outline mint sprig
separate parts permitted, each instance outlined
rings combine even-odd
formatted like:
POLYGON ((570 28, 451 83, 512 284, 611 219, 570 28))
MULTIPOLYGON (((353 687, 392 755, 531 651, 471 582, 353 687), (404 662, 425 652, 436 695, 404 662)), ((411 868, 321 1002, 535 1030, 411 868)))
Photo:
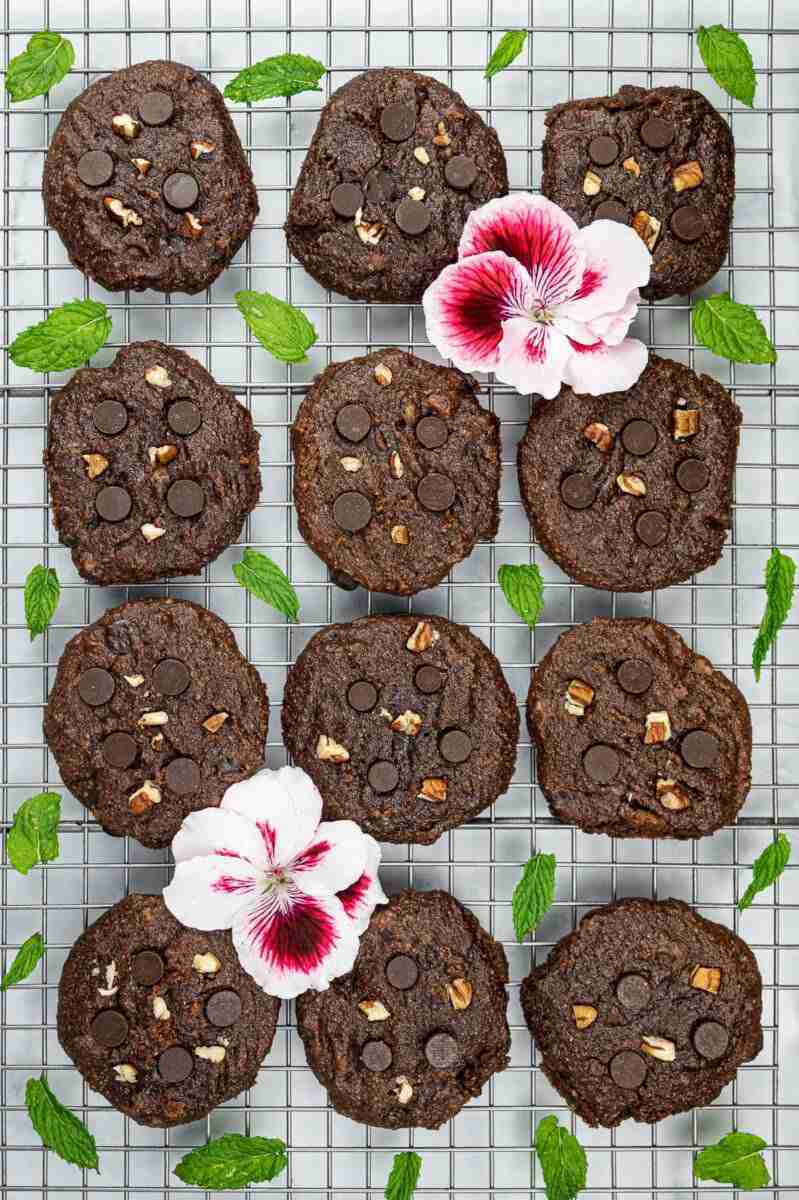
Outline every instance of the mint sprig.
POLYGON ((272 560, 262 553, 251 548, 246 548, 240 562, 233 565, 233 573, 239 584, 259 599, 283 614, 292 622, 296 621, 299 613, 299 599, 287 576, 272 560))
POLYGON ((24 588, 24 603, 26 622, 32 641, 47 628, 58 606, 60 594, 60 586, 55 569, 38 564, 32 568, 27 577, 24 588))
POLYGON ((74 63, 75 53, 71 42, 61 34, 49 31, 42 31, 33 34, 29 40, 25 50, 10 61, 6 73, 5 86, 13 103, 24 101, 45 93, 63 79, 74 63))
POLYGON ((544 606, 543 590, 544 584, 539 567, 534 564, 502 564, 498 571, 498 581, 506 600, 512 609, 532 628, 540 617, 544 606))
POLYGON ((45 1146, 65 1161, 83 1168, 99 1171, 99 1161, 95 1139, 73 1112, 61 1104, 50 1088, 46 1078, 43 1073, 39 1079, 29 1079, 26 1086, 25 1102, 33 1127, 45 1146))
POLYGON ((418 1154, 412 1151, 402 1151, 395 1155, 385 1191, 385 1200, 411 1200, 418 1182, 422 1164, 422 1159, 418 1154))
POLYGON ((0 990, 4 991, 22 981, 30 975, 44 954, 45 950, 43 939, 39 933, 34 933, 21 945, 8 969, 3 976, 0 986, 0 990))
POLYGON ((750 906, 758 893, 768 888, 781 876, 789 861, 792 849, 791 843, 785 834, 781 832, 776 840, 764 850, 753 864, 751 881, 738 903, 738 911, 744 911, 750 906))
POLYGON ((699 301, 693 306, 692 323, 694 336, 698 342, 719 356, 735 362, 758 364, 768 364, 777 361, 777 353, 760 319, 752 307, 732 300, 728 293, 720 293, 699 301))
POLYGON ((741 36, 720 24, 716 24, 709 27, 700 26, 697 32, 699 50, 705 65, 716 83, 731 96, 752 108, 757 82, 751 52, 741 36))
POLYGON ((495 48, 487 64, 484 77, 490 79, 505 69, 517 58, 524 48, 528 37, 528 32, 525 28, 508 31, 504 34, 495 48))
POLYGON ((765 576, 766 606, 753 647, 752 662, 755 678, 759 682, 763 663, 782 626, 790 613, 793 601, 796 567, 794 560, 774 547, 766 565, 765 576))
POLYGON ((694 1161, 694 1173, 698 1179, 732 1184, 736 1189, 751 1190, 767 1187, 770 1181, 770 1175, 761 1153, 767 1144, 761 1137, 745 1132, 735 1132, 722 1137, 718 1143, 699 1152, 694 1161))
POLYGON ((572 1200, 586 1187, 587 1173, 587 1157, 576 1137, 560 1125, 556 1116, 552 1115, 540 1120, 535 1133, 535 1149, 543 1171, 547 1200, 572 1200))
POLYGON ((556 858, 553 854, 538 853, 528 861, 512 896, 512 911, 515 933, 518 942, 522 942, 526 935, 534 930, 555 900, 555 884, 556 858))
POLYGON ((209 1190, 243 1189, 252 1184, 272 1181, 287 1165, 286 1144, 280 1139, 228 1134, 211 1141, 187 1154, 174 1168, 174 1172, 184 1183, 209 1190))
POLYGON ((237 102, 251 103, 278 96, 289 97, 307 91, 322 91, 317 85, 327 68, 316 59, 305 55, 288 53, 267 58, 242 70, 224 89, 225 98, 237 102))
POLYGON ((38 372, 59 371, 79 367, 95 354, 106 341, 112 329, 112 322, 105 304, 89 299, 69 301, 52 311, 45 320, 21 332, 10 346, 9 355, 15 364, 38 372))
POLYGON ((6 835, 5 846, 8 860, 15 869, 25 876, 35 865, 51 862, 59 856, 59 846, 57 829, 60 818, 60 795, 52 792, 43 792, 24 801, 15 814, 12 826, 6 835))
POLYGON ((312 324, 301 310, 269 294, 246 290, 235 293, 234 299, 248 326, 264 348, 280 361, 298 363, 307 361, 306 351, 317 341, 317 334, 312 324))

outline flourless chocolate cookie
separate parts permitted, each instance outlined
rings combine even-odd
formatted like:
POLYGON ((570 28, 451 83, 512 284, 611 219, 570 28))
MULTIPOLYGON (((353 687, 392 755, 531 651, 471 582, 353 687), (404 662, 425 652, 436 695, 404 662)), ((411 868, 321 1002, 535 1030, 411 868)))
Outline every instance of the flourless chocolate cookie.
POLYGON ((508 968, 503 949, 453 897, 443 891, 405 891, 374 912, 351 973, 333 981, 325 992, 307 992, 296 1001, 298 1025, 311 1069, 328 1091, 333 1108, 356 1121, 386 1128, 415 1127, 438 1128, 481 1091, 489 1076, 507 1066, 510 1037, 506 1016, 508 968))
POLYGON ((740 1065, 756 1057, 762 1047, 761 1011, 762 983, 755 957, 747 945, 726 927, 704 919, 679 900, 628 899, 588 912, 576 931, 556 944, 545 963, 533 970, 521 987, 521 1003, 547 1077, 573 1110, 589 1125, 611 1127, 628 1118, 650 1123, 712 1102, 733 1079, 740 1065))
POLYGON ((262 767, 268 723, 268 698, 257 671, 241 655, 229 626, 212 613, 191 602, 172 599, 133 600, 109 611, 69 640, 60 660, 45 714, 44 733, 66 786, 89 809, 107 832, 119 836, 129 834, 151 848, 168 845, 188 813, 219 804, 227 788, 262 767))
POLYGON ((476 401, 473 380, 454 369, 437 366, 397 349, 389 349, 330 366, 315 382, 299 409, 291 434, 295 462, 294 495, 300 531, 310 546, 334 572, 342 572, 370 590, 408 596, 438 584, 454 565, 470 554, 477 540, 494 538, 499 522, 498 493, 501 469, 498 419, 476 401))
POLYGON ((111 367, 80 369, 52 402, 45 459, 54 521, 62 543, 71 548, 74 565, 85 579, 101 584, 134 583, 185 574, 196 574, 239 537, 245 518, 258 501, 261 484, 258 456, 259 438, 248 411, 193 358, 158 341, 134 343, 121 350, 111 367))
POLYGON ((528 727, 537 745, 537 777, 555 817, 586 830, 624 837, 700 837, 734 821, 751 785, 752 730, 748 707, 740 691, 704 657, 694 654, 674 630, 652 619, 597 619, 564 632, 533 674, 527 704, 528 727))
POLYGON ((706 375, 699 376, 680 363, 650 354, 648 366, 630 390, 598 396, 578 395, 565 385, 555 399, 536 401, 517 456, 521 496, 540 545, 574 580, 592 587, 626 593, 662 588, 686 579, 718 561, 732 520, 731 506, 741 413, 723 387, 706 375))
POLYGON ((700 92, 679 87, 665 87, 649 90, 625 84, 614 96, 575 100, 554 107, 546 117, 547 132, 543 147, 542 193, 565 209, 581 227, 603 217, 633 226, 653 254, 651 281, 641 294, 653 300, 691 292, 715 276, 727 254, 735 190, 735 150, 730 127, 700 92))
POLYGON ((444 267, 455 260, 462 231, 470 212, 509 190, 505 158, 497 134, 456 93, 438 81, 406 69, 387 68, 363 73, 336 91, 324 109, 292 197, 285 229, 291 252, 321 285, 358 300, 416 302, 444 267))
POLYGON ((60 235, 75 266, 110 291, 130 289, 194 293, 206 289, 228 265, 251 230, 258 211, 257 195, 242 147, 219 90, 192 68, 175 62, 149 60, 98 79, 67 107, 50 145, 44 166, 43 191, 47 219, 60 235))
POLYGON ((326 819, 353 819, 376 838, 388 842, 429 844, 447 830, 477 815, 507 789, 514 771, 519 721, 516 703, 494 655, 467 629, 442 618, 413 615, 379 615, 327 627, 312 638, 289 673, 282 706, 283 736, 296 764, 312 777, 324 799, 326 819))
POLYGON ((105 1097, 111 1105, 143 1125, 167 1127, 197 1120, 255 1083, 259 1067, 271 1047, 279 1011, 279 1000, 265 994, 241 967, 229 932, 186 929, 171 915, 160 896, 136 894, 118 903, 85 931, 72 948, 60 977, 57 1021, 59 1042, 91 1088, 105 1097))

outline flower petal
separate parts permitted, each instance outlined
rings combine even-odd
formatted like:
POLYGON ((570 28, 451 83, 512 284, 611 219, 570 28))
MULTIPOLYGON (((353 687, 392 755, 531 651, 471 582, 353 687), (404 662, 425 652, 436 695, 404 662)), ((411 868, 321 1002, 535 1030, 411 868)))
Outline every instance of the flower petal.
POLYGON ((584 268, 579 284, 561 310, 563 314, 581 322, 587 322, 612 312, 617 312, 626 305, 633 290, 646 285, 649 281, 652 258, 644 243, 631 227, 612 221, 598 220, 581 229, 577 235, 577 244, 584 255, 584 268))
POLYGON ((176 863, 202 856, 222 854, 229 858, 239 858, 257 867, 266 868, 267 860, 263 842, 253 823, 237 813, 228 813, 216 808, 190 813, 173 839, 171 849, 176 863))
POLYGON ((428 338, 444 357, 452 359, 456 366, 463 371, 491 371, 498 361, 503 321, 526 310, 533 297, 529 276, 520 264, 502 252, 474 256, 445 268, 425 292, 423 298, 428 338))
POLYGON ((172 880, 164 890, 163 897, 166 906, 181 924, 191 928, 210 930, 229 928, 234 922, 235 915, 250 902, 258 887, 261 873, 244 859, 220 855, 209 855, 177 863, 172 880))
POLYGON ((572 353, 563 369, 563 380, 578 394, 600 395, 611 392, 628 390, 638 379, 647 365, 648 351, 644 344, 634 339, 626 339, 616 346, 607 346, 599 341, 593 348, 572 343, 572 353))
POLYGON ((570 345, 566 337, 554 326, 533 322, 525 317, 512 319, 504 322, 501 360, 494 369, 497 379, 514 387, 522 394, 536 393, 548 398, 554 398, 561 388, 563 368, 569 357, 570 345))
POLYGON ((323 893, 336 894, 354 883, 363 872, 366 864, 365 836, 356 823, 346 820, 320 823, 311 843, 291 862, 288 869, 300 887, 317 895, 323 893))
POLYGON ((369 835, 363 835, 366 851, 366 861, 364 870, 360 877, 346 889, 338 893, 338 897, 342 904, 347 915, 354 922, 356 934, 361 935, 367 927, 376 906, 388 903, 388 899, 383 891, 378 875, 378 870, 381 859, 381 851, 378 843, 369 835))
POLYGON ((586 327, 591 330, 595 337, 600 339, 608 345, 617 345, 626 337, 629 327, 636 315, 640 299, 640 293, 635 288, 628 297, 624 306, 616 312, 592 319, 586 327))
POLYGON ((309 776, 299 768, 284 767, 275 772, 265 768, 247 779, 231 786, 225 793, 220 809, 241 814, 255 824, 263 840, 265 852, 271 864, 286 866, 312 841, 321 817, 322 798, 309 776))

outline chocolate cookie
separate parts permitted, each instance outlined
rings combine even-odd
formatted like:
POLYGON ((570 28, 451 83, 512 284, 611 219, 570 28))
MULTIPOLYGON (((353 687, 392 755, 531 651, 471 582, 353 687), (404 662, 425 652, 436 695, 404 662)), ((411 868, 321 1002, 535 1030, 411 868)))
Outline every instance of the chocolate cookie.
POLYGON ((408 596, 438 584, 454 565, 470 554, 477 540, 494 538, 499 522, 498 495, 501 467, 498 419, 477 402, 473 381, 457 370, 437 366, 394 348, 330 366, 314 383, 300 408, 291 433, 295 463, 294 497, 301 535, 334 572, 343 572, 370 590, 408 596))
POLYGON ((409 890, 393 897, 387 906, 376 909, 362 938, 352 973, 333 981, 325 992, 307 992, 296 1001, 298 1026, 312 1071, 328 1091, 335 1110, 357 1121, 386 1128, 417 1127, 438 1128, 481 1091, 489 1076, 507 1066, 510 1037, 506 1016, 508 969, 503 949, 453 897, 441 890, 423 893, 409 890))
POLYGON ((150 848, 168 845, 188 813, 219 804, 227 788, 262 767, 268 723, 268 698, 257 671, 241 656, 232 632, 222 620, 194 603, 173 599, 134 600, 110 610, 68 642, 61 658, 45 714, 44 733, 66 786, 88 808, 109 834, 133 836, 150 848))
POLYGON ((188 930, 171 915, 160 896, 136 894, 123 899, 86 930, 72 948, 63 968, 59 989, 57 1023, 59 1042, 91 1088, 141 1125, 168 1127, 196 1120, 255 1084, 259 1066, 271 1047, 279 1015, 279 1000, 265 994, 241 967, 229 932, 188 930))
POLYGON ((455 92, 436 80, 404 68, 366 71, 337 90, 324 109, 292 196, 285 229, 290 251, 322 286, 358 300, 416 302, 444 267, 456 259, 460 239, 468 214, 488 201, 508 192, 506 161, 497 134, 455 92))
POLYGON ((578 395, 565 385, 555 399, 536 402, 517 455, 521 496, 540 545, 573 579, 588 586, 622 592, 639 592, 683 581, 718 561, 731 521, 731 506, 741 412, 722 386, 706 375, 698 376, 680 363, 650 354, 648 366, 630 390, 600 396, 578 395))
POLYGON ((196 574, 239 537, 246 515, 254 508, 260 493, 259 438, 248 411, 193 358, 158 341, 134 343, 121 350, 111 367, 80 369, 52 401, 45 464, 47 468, 53 520, 63 544, 71 548, 74 565, 85 579, 105 585, 144 582, 175 575, 196 574))
POLYGON ((739 690, 705 658, 694 654, 673 629, 651 619, 597 619, 564 632, 533 674, 527 702, 528 727, 537 747, 538 780, 555 817, 589 831, 624 837, 700 838, 734 821, 747 796, 751 780, 752 728, 747 704, 739 690))
POLYGON ((193 68, 169 61, 149 61, 119 70, 96 81, 68 105, 50 145, 44 166, 43 192, 47 221, 57 230, 74 265, 106 289, 197 293, 208 287, 228 265, 249 234, 258 211, 257 195, 242 147, 219 90, 193 68))
POLYGON ((509 787, 515 764, 519 722, 516 703, 494 655, 468 629, 438 617, 421 618, 415 615, 376 615, 323 629, 311 639, 288 674, 282 709, 283 736, 295 763, 312 777, 324 799, 326 819, 350 818, 381 841, 426 844, 481 812, 509 787))
POLYGON ((730 127, 700 92, 679 87, 663 87, 649 90, 625 84, 614 96, 575 100, 555 106, 546 117, 542 187, 544 195, 564 208, 581 227, 599 218, 631 224, 653 254, 651 281, 641 294, 652 300, 687 294, 715 276, 727 254, 735 190, 735 150, 730 127))
POLYGON ((747 945, 728 928, 702 918, 679 900, 626 899, 588 912, 575 932, 558 942, 544 964, 534 969, 522 984, 521 1001, 546 1077, 587 1125, 613 1127, 628 1117, 649 1123, 711 1103, 733 1079, 739 1066, 756 1057, 762 1047, 761 1010, 761 979, 755 957, 747 945))

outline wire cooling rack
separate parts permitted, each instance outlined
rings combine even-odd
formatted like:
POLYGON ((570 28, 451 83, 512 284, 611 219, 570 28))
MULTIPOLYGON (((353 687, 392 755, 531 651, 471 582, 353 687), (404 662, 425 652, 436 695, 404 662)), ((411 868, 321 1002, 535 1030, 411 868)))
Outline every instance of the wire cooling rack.
POLYGON ((262 1192, 313 1197, 381 1195, 394 1151, 412 1145, 423 1155, 422 1196, 512 1197, 543 1187, 530 1147, 534 1124, 552 1110, 570 1123, 589 1152, 589 1196, 670 1197, 697 1194, 691 1168, 694 1150, 738 1127, 765 1137, 774 1193, 799 1196, 799 870, 792 868, 742 916, 735 909, 752 861, 780 828, 799 827, 799 627, 787 626, 758 686, 748 663, 763 603, 762 570, 771 544, 796 552, 799 497, 799 338, 799 192, 795 152, 799 106, 799 2, 793 0, 225 0, 4 0, 4 61, 21 50, 31 32, 48 26, 70 36, 77 64, 53 95, 3 109, 2 334, 5 345, 52 306, 77 296, 100 296, 113 310, 113 339, 94 360, 105 366, 128 340, 159 337, 194 354, 250 408, 262 436, 263 495, 243 538, 285 566, 301 598, 301 621, 292 628, 237 587, 230 568, 240 552, 232 548, 197 578, 133 589, 98 589, 80 581, 50 524, 41 459, 50 397, 67 376, 39 377, 2 359, 2 762, 5 826, 24 797, 61 781, 41 737, 42 708, 63 646, 76 630, 128 596, 169 594, 197 599, 227 620, 270 688, 270 765, 283 763, 279 707, 287 668, 320 625, 373 611, 428 610, 467 624, 495 650, 522 705, 531 668, 565 627, 597 615, 652 615, 668 622, 733 677, 750 702, 755 738, 753 789, 738 825, 695 843, 615 841, 554 824, 535 785, 533 754, 525 731, 513 784, 490 813, 425 848, 387 847, 383 875, 387 889, 445 887, 470 906, 508 951, 511 967, 512 1065, 441 1131, 389 1132, 359 1126, 335 1114, 308 1068, 288 1005, 256 1087, 199 1122, 167 1132, 140 1128, 88 1090, 57 1044, 54 1022, 58 980, 67 950, 86 925, 130 890, 158 891, 169 878, 168 855, 106 836, 64 790, 60 860, 25 877, 3 866, 1 937, 7 963, 32 931, 45 935, 47 956, 30 980, 2 995, 0 1043, 0 1192, 9 1197, 168 1197, 187 1193, 171 1170, 188 1148, 230 1131, 283 1137, 291 1150, 288 1171, 262 1192), (412 65, 451 84, 497 128, 506 150, 513 189, 538 189, 544 114, 557 101, 609 92, 623 83, 697 85, 731 121, 737 145, 737 201, 728 264, 703 294, 725 289, 757 307, 781 355, 776 366, 733 366, 693 346, 687 298, 642 308, 636 332, 662 352, 712 374, 731 389, 744 412, 733 530, 720 563, 689 584, 655 594, 612 596, 573 585, 531 542, 516 483, 515 450, 530 411, 528 400, 487 382, 483 398, 503 420, 502 523, 495 544, 479 546, 442 586, 411 601, 339 591, 298 535, 292 504, 288 427, 311 378, 328 363, 393 343, 434 359, 418 307, 355 304, 323 291, 289 258, 281 228, 294 181, 328 92, 369 66, 412 65), (147 58, 171 57, 204 71, 220 88, 244 65, 287 50, 310 53, 330 66, 324 91, 233 110, 260 192, 261 218, 237 261, 203 297, 106 294, 70 266, 58 237, 45 225, 40 189, 44 153, 65 105, 100 74, 147 58), (712 1107, 646 1127, 628 1122, 615 1131, 592 1131, 573 1119, 541 1073, 518 1004, 519 981, 589 907, 617 896, 681 897, 741 933, 755 949, 765 981, 765 1048, 712 1107), (43 1152, 24 1111, 24 1081, 44 1068, 59 1096, 85 1119, 99 1143, 102 1175, 84 1174, 43 1152), (266 289, 303 306, 320 334, 307 365, 288 367, 273 360, 249 337, 231 299, 239 287, 266 289), (728 99, 702 69, 692 30, 716 20, 744 34, 757 64, 758 90, 753 112, 728 99), (558 900, 529 945, 513 939, 509 899, 522 865, 535 848, 557 854, 558 900), (538 561, 547 582, 545 615, 532 633, 516 619, 493 584, 499 564, 538 561), (22 583, 38 561, 58 568, 63 599, 50 631, 31 644, 24 625, 22 583), (523 57, 489 84, 482 67, 502 31, 527 23, 533 32, 523 57))

